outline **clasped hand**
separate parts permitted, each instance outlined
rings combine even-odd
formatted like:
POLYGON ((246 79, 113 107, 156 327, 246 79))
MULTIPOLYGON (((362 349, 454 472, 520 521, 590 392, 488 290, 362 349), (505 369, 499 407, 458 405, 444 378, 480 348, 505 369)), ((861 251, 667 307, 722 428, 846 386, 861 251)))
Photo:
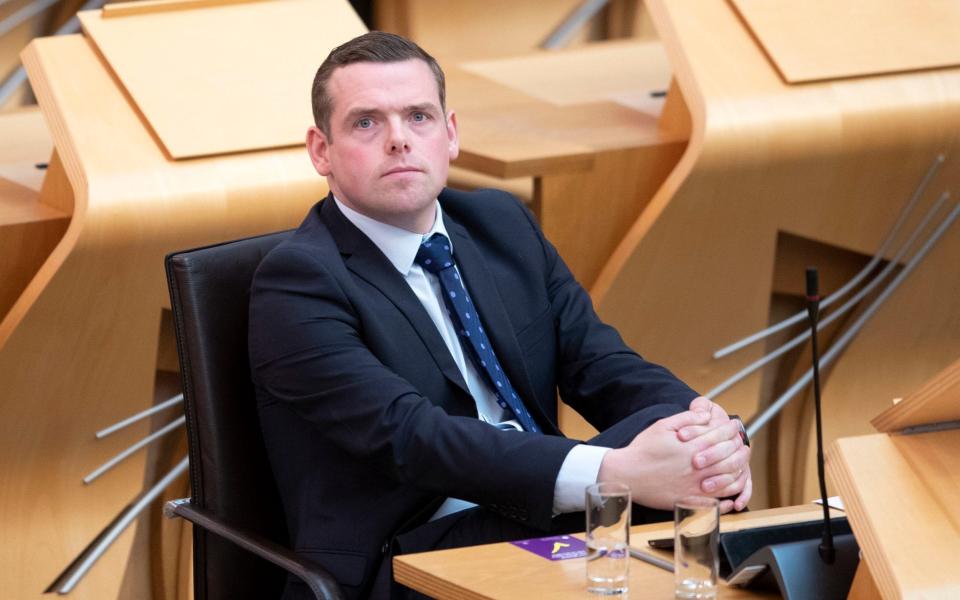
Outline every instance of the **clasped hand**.
POLYGON ((598 481, 620 481, 630 486, 634 502, 653 508, 670 510, 676 500, 689 495, 704 495, 721 498, 720 510, 724 513, 745 508, 752 494, 752 481, 750 467, 750 450, 741 440, 738 423, 732 420, 720 406, 702 396, 692 401, 687 411, 659 420, 635 437, 628 446, 608 452, 601 465, 598 481))

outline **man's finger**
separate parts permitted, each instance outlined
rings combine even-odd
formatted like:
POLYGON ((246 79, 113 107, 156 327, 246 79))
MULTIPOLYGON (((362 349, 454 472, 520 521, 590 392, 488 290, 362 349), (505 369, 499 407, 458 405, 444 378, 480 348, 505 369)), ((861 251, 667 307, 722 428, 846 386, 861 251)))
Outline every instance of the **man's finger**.
MULTIPOLYGON (((694 445, 697 453, 702 453, 713 446, 724 442, 737 440, 741 441, 739 433, 739 425, 735 422, 730 421, 721 425, 715 426, 711 429, 692 439, 694 445)), ((714 459, 706 462, 703 467, 716 462, 721 459, 714 459)))
POLYGON ((661 419, 660 423, 667 428, 671 430, 677 431, 682 428, 690 426, 703 425, 708 424, 710 416, 708 413, 697 411, 685 411, 668 417, 661 419))
POLYGON ((698 396, 692 400, 689 406, 689 410, 694 411, 706 412, 711 413, 714 405, 714 404, 707 396, 698 396))
POLYGON ((752 496, 752 476, 748 476, 743 490, 734 502, 734 510, 738 511, 742 511, 747 505, 752 496))
POLYGON ((716 494, 721 497, 728 498, 738 498, 745 488, 747 482, 750 478, 749 470, 743 470, 738 473, 726 475, 725 477, 731 477, 736 476, 731 483, 722 488, 716 494))
MULTIPOLYGON (((751 449, 736 441, 734 443, 739 443, 735 451, 725 458, 700 470, 704 479, 726 473, 735 473, 749 468, 751 453, 751 449)), ((697 463, 694 463, 695 468, 697 463)), ((694 459, 696 461, 696 455, 694 459)))

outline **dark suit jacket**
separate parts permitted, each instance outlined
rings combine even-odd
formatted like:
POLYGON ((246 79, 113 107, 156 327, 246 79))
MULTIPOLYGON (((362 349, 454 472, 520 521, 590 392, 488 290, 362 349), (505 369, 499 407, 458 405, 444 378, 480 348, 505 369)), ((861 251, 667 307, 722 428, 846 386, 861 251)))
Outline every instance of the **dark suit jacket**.
POLYGON ((475 404, 437 329, 405 281, 377 247, 343 216, 330 197, 316 205, 293 236, 267 255, 256 274, 251 291, 249 350, 264 433, 295 549, 327 567, 352 596, 365 594, 396 533, 424 522, 446 496, 462 498, 538 529, 550 528, 555 480, 562 461, 577 442, 563 437, 556 425, 558 394, 601 431, 639 410, 641 427, 686 408, 696 394, 663 368, 647 362, 627 347, 615 330, 599 321, 589 299, 525 208, 508 194, 491 190, 468 193, 446 189, 439 198, 460 271, 505 371, 545 435, 500 431, 478 420, 475 404))

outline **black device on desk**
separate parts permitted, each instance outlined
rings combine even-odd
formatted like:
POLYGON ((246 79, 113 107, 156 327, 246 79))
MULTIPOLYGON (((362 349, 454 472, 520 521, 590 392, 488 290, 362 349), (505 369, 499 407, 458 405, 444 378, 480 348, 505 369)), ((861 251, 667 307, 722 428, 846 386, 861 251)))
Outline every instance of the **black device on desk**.
MULTIPOLYGON (((726 579, 749 557, 764 546, 772 544, 780 544, 815 538, 820 535, 823 527, 823 520, 814 520, 805 522, 766 526, 721 533, 719 537, 719 576, 726 579)), ((831 525, 834 533, 841 536, 851 534, 851 529, 846 517, 831 518, 831 525)), ((674 538, 658 538, 647 541, 652 548, 671 551, 674 547, 674 538)), ((751 587, 777 588, 777 583, 773 581, 763 582, 763 574, 757 573, 757 580, 752 582, 751 587)), ((739 582, 734 580, 727 583, 736 584, 739 582)))

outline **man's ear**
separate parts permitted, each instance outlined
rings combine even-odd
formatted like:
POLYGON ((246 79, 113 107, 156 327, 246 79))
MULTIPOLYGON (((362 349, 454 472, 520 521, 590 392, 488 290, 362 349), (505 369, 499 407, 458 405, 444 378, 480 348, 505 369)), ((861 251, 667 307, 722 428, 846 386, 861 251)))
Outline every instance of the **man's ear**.
POLYGON ((456 115, 454 111, 450 110, 447 115, 446 120, 447 132, 449 144, 449 157, 451 161, 455 160, 459 154, 459 144, 456 115))
POLYGON ((327 137, 317 126, 312 126, 307 130, 306 141, 306 147, 311 160, 317 172, 324 177, 330 175, 330 166, 328 154, 329 145, 327 137))

